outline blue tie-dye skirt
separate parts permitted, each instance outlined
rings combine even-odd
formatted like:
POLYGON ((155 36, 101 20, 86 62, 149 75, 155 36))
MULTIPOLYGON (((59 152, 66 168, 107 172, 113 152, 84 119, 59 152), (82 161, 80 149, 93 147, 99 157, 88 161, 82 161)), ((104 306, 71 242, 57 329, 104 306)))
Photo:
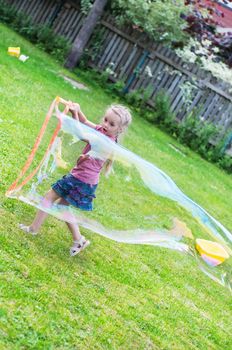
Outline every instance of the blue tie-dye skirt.
POLYGON ((62 178, 52 185, 52 189, 59 195, 63 198, 70 204, 82 210, 89 211, 93 210, 93 199, 96 198, 95 193, 97 185, 91 185, 83 182, 74 177, 71 173, 62 178))

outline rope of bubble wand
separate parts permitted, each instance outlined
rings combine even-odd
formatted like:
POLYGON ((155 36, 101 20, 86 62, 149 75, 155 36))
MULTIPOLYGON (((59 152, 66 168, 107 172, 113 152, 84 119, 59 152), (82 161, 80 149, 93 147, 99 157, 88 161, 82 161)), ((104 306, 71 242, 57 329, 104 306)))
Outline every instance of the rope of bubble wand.
POLYGON ((61 128, 61 122, 62 121, 58 120, 58 124, 51 138, 47 148, 43 157, 38 166, 19 184, 18 184, 25 174, 29 168, 34 158, 38 148, 41 142, 47 127, 49 121, 51 117, 55 107, 59 105, 59 103, 65 105, 65 109, 62 113, 67 114, 69 110, 69 102, 60 97, 56 97, 51 104, 47 113, 45 119, 30 153, 24 165, 15 181, 12 183, 6 192, 6 196, 10 196, 13 192, 21 189, 38 171, 44 160, 45 159, 61 128))

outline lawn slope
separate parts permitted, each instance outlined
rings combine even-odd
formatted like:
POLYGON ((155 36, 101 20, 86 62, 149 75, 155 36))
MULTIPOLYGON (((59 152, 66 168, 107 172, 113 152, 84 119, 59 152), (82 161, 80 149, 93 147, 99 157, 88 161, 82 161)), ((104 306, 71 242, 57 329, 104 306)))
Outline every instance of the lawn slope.
MULTIPOLYGON (((71 240, 64 223, 50 217, 42 228, 40 236, 32 237, 24 234, 16 227, 19 222, 29 223, 35 212, 34 208, 17 201, 4 198, 4 193, 16 177, 32 146, 50 103, 57 95, 79 102, 87 115, 96 122, 110 103, 119 101, 117 97, 106 94, 85 72, 77 71, 77 76, 65 70, 44 53, 4 26, 0 24, 0 102, 1 186, 0 197, 1 201, 0 270, 0 350, 35 349, 108 349, 178 349, 219 349, 228 350, 232 348, 231 296, 227 290, 211 280, 199 270, 195 261, 177 252, 157 247, 123 245, 84 230, 85 235, 93 242, 88 249, 73 259, 67 254, 71 240), (20 46, 22 52, 31 57, 24 63, 7 55, 7 46, 20 46), (86 84, 90 91, 76 90, 59 75, 64 73, 86 84)), ((230 176, 181 145, 134 113, 134 121, 124 140, 124 146, 157 165, 173 178, 179 187, 232 231, 231 209, 232 181, 230 176), (185 155, 175 151, 171 144, 180 148, 185 155)), ((179 214, 194 231, 200 228, 187 212, 168 202, 159 201, 154 214, 159 224, 169 226, 171 216, 179 214)), ((119 185, 113 176, 108 180, 103 179, 102 193, 106 196, 109 191, 121 207, 125 217, 131 215, 135 223, 145 206, 128 208, 126 197, 118 196, 119 185)), ((111 219, 107 217, 107 208, 103 208, 101 213, 109 224, 111 219)))

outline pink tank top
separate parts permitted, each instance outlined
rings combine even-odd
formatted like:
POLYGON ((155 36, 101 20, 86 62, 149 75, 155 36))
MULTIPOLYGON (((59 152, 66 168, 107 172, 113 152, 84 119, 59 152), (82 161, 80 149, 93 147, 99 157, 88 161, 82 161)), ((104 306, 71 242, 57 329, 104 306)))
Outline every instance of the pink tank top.
MULTIPOLYGON (((83 150, 82 154, 77 161, 77 163, 75 167, 71 170, 71 173, 74 177, 83 182, 92 185, 96 185, 99 181, 100 172, 105 162, 104 160, 96 159, 86 154, 91 150, 91 147, 88 143, 83 150)), ((102 126, 101 125, 97 125, 95 129, 103 134, 105 134, 102 126)), ((112 136, 108 136, 111 140, 116 141, 116 137, 112 136)))

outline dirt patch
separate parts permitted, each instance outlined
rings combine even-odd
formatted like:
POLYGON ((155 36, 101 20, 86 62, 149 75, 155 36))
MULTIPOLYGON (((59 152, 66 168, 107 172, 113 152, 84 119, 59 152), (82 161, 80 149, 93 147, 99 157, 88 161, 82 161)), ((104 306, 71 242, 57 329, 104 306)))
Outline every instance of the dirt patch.
POLYGON ((76 89, 86 90, 89 91, 89 88, 83 84, 75 80, 64 75, 61 75, 61 76, 64 80, 68 82, 76 89))

